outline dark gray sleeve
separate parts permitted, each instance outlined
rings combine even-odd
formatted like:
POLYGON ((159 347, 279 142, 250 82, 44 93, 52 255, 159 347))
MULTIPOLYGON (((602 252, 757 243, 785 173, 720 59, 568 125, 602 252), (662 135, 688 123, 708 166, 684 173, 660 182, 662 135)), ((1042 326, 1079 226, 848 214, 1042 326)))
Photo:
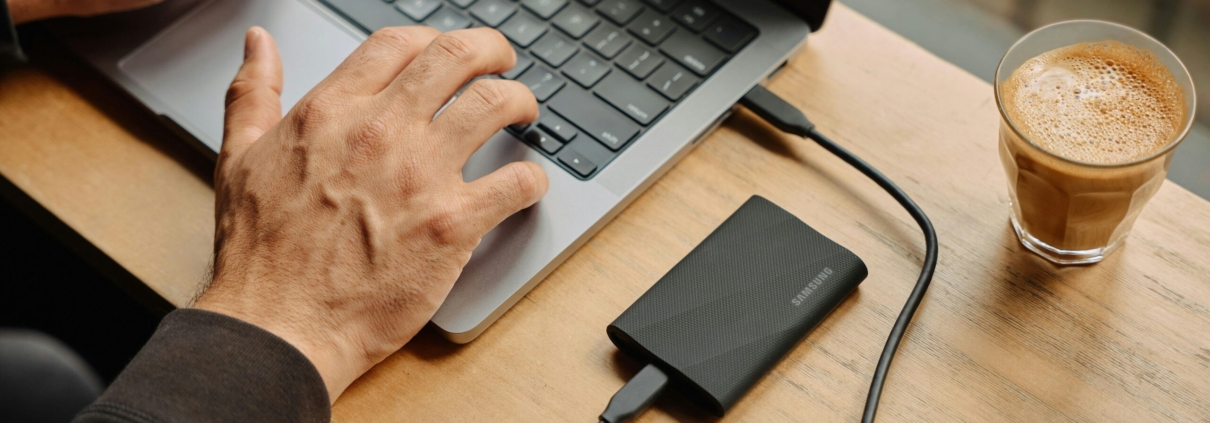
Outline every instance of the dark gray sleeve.
POLYGON ((329 422, 330 404, 326 388, 317 370, 303 354, 284 340, 262 329, 234 318, 201 310, 184 309, 172 312, 164 318, 154 335, 102 396, 78 415, 75 422, 310 422, 329 422))
POLYGON ((24 63, 26 59, 17 38, 17 34, 7 5, 8 0, 0 0, 0 71, 16 65, 24 63))

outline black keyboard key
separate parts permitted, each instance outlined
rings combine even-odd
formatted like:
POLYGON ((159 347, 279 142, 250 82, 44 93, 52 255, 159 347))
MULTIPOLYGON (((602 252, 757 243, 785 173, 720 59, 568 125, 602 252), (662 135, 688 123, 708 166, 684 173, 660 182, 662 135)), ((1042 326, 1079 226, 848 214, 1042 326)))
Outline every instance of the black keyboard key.
POLYGON ((607 59, 612 59, 618 55, 621 51, 631 43, 632 38, 624 33, 621 29, 607 25, 601 25, 590 33, 584 40, 585 45, 599 53, 607 59))
POLYGON ((673 9, 673 8, 683 0, 644 0, 645 2, 661 12, 665 12, 666 13, 673 9))
POLYGON ((547 63, 556 68, 563 65, 573 55, 579 50, 576 44, 554 33, 549 33, 536 42, 531 50, 533 54, 547 63))
POLYGON ((548 30, 544 22, 538 20, 525 13, 516 14, 499 27, 500 32, 513 42, 518 45, 524 48, 528 47, 548 30))
POLYGON ((574 139, 578 133, 572 124, 552 113, 543 113, 538 122, 538 126, 552 136, 561 142, 566 143, 574 139))
POLYGON ((507 19, 515 13, 516 6, 503 0, 481 0, 471 8, 471 15, 478 19, 488 26, 495 28, 501 25, 507 19))
POLYGON ((468 7, 473 4, 476 0, 449 0, 450 2, 459 7, 464 9, 468 7))
POLYGON ((411 18, 417 21, 422 21, 427 18, 441 6, 441 0, 399 0, 394 3, 397 10, 402 12, 411 18))
POLYGON ((507 126, 507 129, 514 132, 519 136, 523 137, 525 131, 530 128, 531 124, 515 124, 507 126))
POLYGON ((688 71, 674 64, 669 63, 661 67, 647 82, 648 86, 660 93, 670 100, 675 101, 680 100, 683 96, 700 82, 700 79, 694 76, 688 71))
POLYGON ((525 140, 532 145, 537 147, 548 154, 554 155, 559 149, 563 147, 563 144, 552 137, 537 129, 531 129, 524 133, 525 140))
POLYGON ((706 76, 713 72, 726 58, 725 53, 710 45, 690 33, 683 31, 679 31, 670 36, 667 41, 660 45, 660 50, 679 63, 701 76, 706 76))
POLYGON ((558 160, 570 168, 576 173, 583 177, 591 175, 596 169, 596 165, 590 161, 580 153, 569 147, 565 149, 557 156, 558 160))
POLYGON ((688 0, 672 13, 673 18, 696 32, 701 32, 720 15, 718 8, 704 0, 688 0))
POLYGON ((566 0, 523 0, 522 5, 527 9, 544 19, 549 20, 553 16, 569 2, 566 0))
POLYGON ((600 59, 589 53, 585 52, 578 55, 563 67, 562 72, 571 79, 585 88, 590 88, 598 82, 603 77, 610 72, 610 65, 607 61, 600 59))
POLYGON ((552 22, 555 26, 577 40, 581 38, 600 22, 600 18, 588 10, 576 5, 572 5, 555 16, 552 22))
POLYGON ((637 0, 604 0, 597 9, 599 13, 611 20, 619 25, 625 25, 643 10, 643 6, 640 5, 637 0))
POLYGON ((595 91, 598 96, 605 100, 642 125, 649 125, 669 107, 670 103, 637 81, 623 74, 614 74, 605 78, 599 85, 595 91))
POLYGON ((544 102, 549 99, 555 94, 567 83, 560 77, 553 72, 541 66, 534 66, 523 74, 516 80, 527 86, 533 93, 536 99, 540 102, 544 102))
POLYGON ((517 62, 515 67, 501 74, 502 78, 515 80, 518 77, 532 66, 534 62, 532 58, 523 52, 517 52, 516 55, 517 62))
POLYGON ((373 32, 384 27, 416 25, 415 22, 394 8, 391 4, 380 1, 354 0, 323 0, 328 4, 366 31, 373 32))
POLYGON ((666 16, 649 10, 645 12, 629 26, 629 31, 650 45, 657 45, 667 37, 677 27, 666 16))
POLYGON ((594 6, 598 4, 602 0, 580 0, 581 3, 588 6, 594 6))
POLYGON ((640 80, 645 79, 657 68, 664 63, 665 59, 657 53, 639 44, 635 44, 626 50, 617 60, 617 65, 640 80))
POLYGON ((465 29, 470 26, 472 21, 468 18, 448 7, 439 10, 428 18, 424 23, 442 32, 447 32, 461 29, 465 29))
POLYGON ((548 107, 555 112, 613 151, 619 150, 623 147, 640 132, 640 127, 627 117, 603 102, 578 89, 568 89, 551 99, 548 107))
POLYGON ((705 39, 717 46, 730 53, 735 53, 756 35, 756 31, 746 24, 736 19, 725 16, 712 26, 704 35, 705 39))

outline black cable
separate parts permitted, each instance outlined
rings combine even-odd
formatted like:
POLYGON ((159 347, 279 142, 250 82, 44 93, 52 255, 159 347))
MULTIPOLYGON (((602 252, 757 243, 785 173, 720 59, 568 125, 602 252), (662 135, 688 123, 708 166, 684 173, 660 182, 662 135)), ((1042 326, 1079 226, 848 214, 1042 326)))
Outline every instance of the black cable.
POLYGON ((600 416, 600 423, 621 423, 629 420, 640 414, 648 408, 667 385, 669 377, 653 364, 648 364, 619 390, 611 399, 606 409, 600 416))
MULTIPOLYGON (((926 254, 920 275, 904 307, 893 326, 874 373, 862 419, 866 423, 873 423, 881 393, 892 360, 911 320, 919 306, 932 279, 938 259, 938 242, 934 227, 926 215, 912 199, 883 174, 867 163, 818 132, 803 112, 759 84, 743 97, 740 103, 783 132, 801 136, 810 139, 858 170, 875 182, 900 203, 920 226, 924 234, 926 243, 926 254)), ((649 364, 615 394, 601 418, 600 423, 623 423, 643 412, 668 383, 668 377, 653 364, 649 364)))
POLYGON ((891 330, 874 373, 862 419, 865 423, 873 423, 882 390, 892 360, 909 324, 921 302, 934 274, 938 257, 938 242, 934 227, 929 219, 914 201, 888 178, 869 164, 838 145, 816 130, 814 126, 801 111, 759 84, 741 99, 740 103, 782 131, 808 138, 857 169, 880 186, 906 209, 923 231, 926 243, 926 254, 920 275, 904 307, 891 330))

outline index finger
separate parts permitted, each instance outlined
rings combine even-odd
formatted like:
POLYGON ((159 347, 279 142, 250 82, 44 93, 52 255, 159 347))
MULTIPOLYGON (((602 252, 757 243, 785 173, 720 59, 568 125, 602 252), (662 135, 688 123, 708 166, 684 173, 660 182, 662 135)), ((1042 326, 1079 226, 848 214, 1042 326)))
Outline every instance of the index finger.
POLYGON ((377 94, 390 84, 440 33, 435 29, 426 26, 385 27, 373 33, 330 74, 320 85, 333 87, 341 93, 367 95, 377 94))
POLYGON ((382 94, 403 96, 408 105, 408 112, 414 118, 430 121, 458 90, 472 79, 481 75, 502 73, 512 68, 516 62, 515 51, 501 33, 491 28, 476 28, 449 32, 439 36, 384 90, 382 94))

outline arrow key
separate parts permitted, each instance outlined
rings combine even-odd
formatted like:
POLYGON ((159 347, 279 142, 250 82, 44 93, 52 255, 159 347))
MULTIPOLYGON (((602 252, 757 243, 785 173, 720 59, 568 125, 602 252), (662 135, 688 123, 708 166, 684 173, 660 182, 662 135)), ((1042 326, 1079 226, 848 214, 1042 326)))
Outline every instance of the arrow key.
POLYGON ((538 126, 552 135, 561 142, 566 143, 574 139, 577 134, 576 129, 569 123, 563 119, 552 113, 543 113, 538 121, 538 126))
POLYGON ((576 173, 583 177, 589 176, 596 170, 597 166, 572 148, 566 147, 558 156, 558 160, 562 163, 570 168, 576 173))
POLYGON ((540 149, 548 154, 555 154, 563 145, 558 141, 539 130, 531 129, 525 133, 524 138, 531 144, 540 148, 540 149))

